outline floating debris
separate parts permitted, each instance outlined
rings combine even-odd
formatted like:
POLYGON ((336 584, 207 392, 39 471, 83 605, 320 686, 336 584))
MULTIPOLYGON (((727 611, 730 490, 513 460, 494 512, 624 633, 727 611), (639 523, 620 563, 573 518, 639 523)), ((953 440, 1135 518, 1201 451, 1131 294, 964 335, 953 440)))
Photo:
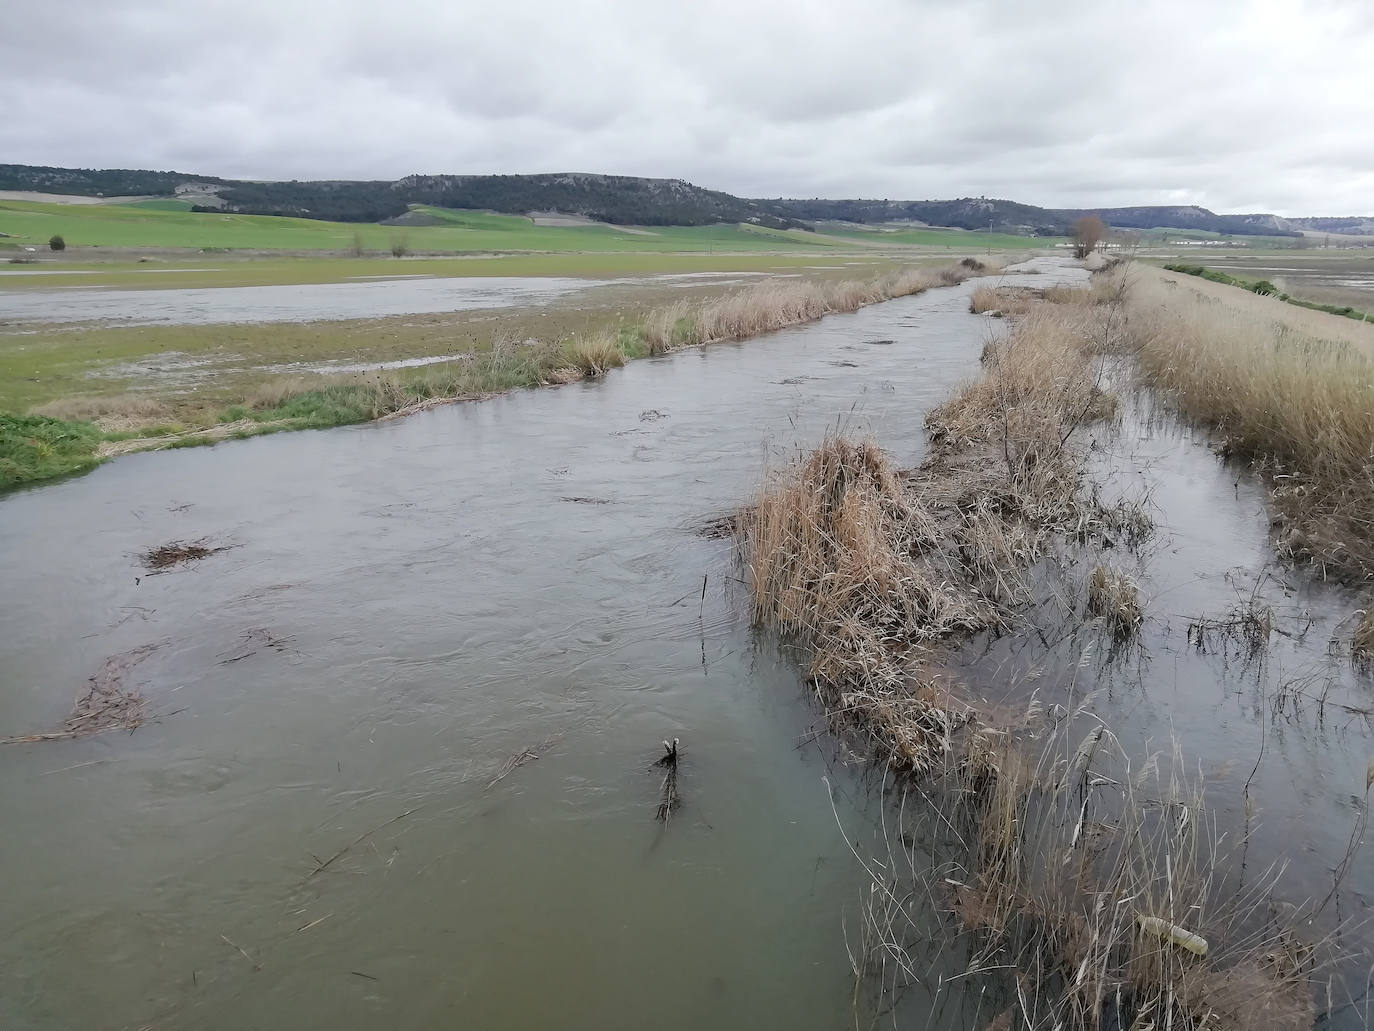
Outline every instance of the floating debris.
POLYGON ((228 550, 228 546, 212 546, 204 539, 193 542, 173 542, 150 549, 141 554, 140 559, 145 568, 155 573, 165 571, 176 566, 203 559, 215 553, 228 550))
POLYGON ((572 503, 591 505, 608 505, 612 503, 609 499, 587 496, 564 496, 559 500, 572 503))
POLYGON ((671 743, 663 740, 665 754, 655 761, 654 766, 665 768, 664 778, 660 786, 660 799, 656 809, 655 819, 666 824, 675 810, 680 806, 681 802, 677 787, 680 739, 674 738, 671 743))
POLYGON ((0 743, 26 743, 79 738, 114 730, 135 730, 147 720, 145 699, 139 691, 126 683, 126 678, 132 669, 160 647, 162 643, 152 643, 107 658, 96 673, 89 678, 87 690, 75 700, 73 709, 62 730, 2 739, 0 743))
POLYGON ((696 535, 708 539, 719 539, 732 538, 737 532, 739 517, 738 513, 720 516, 709 520, 697 528, 696 535))
POLYGON ((1155 917, 1142 915, 1137 918, 1138 925, 1142 932, 1148 932, 1200 957, 1206 956, 1209 948, 1208 943, 1203 937, 1176 925, 1155 917))
POLYGON ((289 637, 278 637, 265 627, 255 627, 243 632, 240 645, 222 657, 219 664, 225 665, 240 661, 253 655, 265 648, 280 652, 285 651, 295 638, 289 637))
POLYGON ((490 790, 494 786, 517 769, 540 758, 540 753, 546 751, 561 739, 561 733, 544 740, 531 748, 527 748, 507 758, 497 774, 487 785, 486 790, 490 790))

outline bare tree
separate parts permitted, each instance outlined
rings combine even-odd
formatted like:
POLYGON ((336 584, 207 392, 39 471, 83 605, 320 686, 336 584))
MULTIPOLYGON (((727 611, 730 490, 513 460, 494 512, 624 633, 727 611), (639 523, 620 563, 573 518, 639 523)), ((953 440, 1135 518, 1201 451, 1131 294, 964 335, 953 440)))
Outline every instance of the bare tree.
POLYGON ((1107 232, 1107 227, 1101 218, 1095 215, 1089 215, 1078 219, 1072 226, 1072 238, 1075 257, 1080 259, 1085 258, 1096 249, 1105 237, 1107 232))

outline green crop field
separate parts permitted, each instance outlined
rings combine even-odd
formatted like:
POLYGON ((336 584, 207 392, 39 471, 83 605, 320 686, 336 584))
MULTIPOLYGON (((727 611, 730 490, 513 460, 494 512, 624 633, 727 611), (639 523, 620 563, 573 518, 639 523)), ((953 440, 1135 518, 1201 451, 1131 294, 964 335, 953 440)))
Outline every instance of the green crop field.
POLYGON ((1020 250, 1052 247, 1064 238, 1029 237, 1004 233, 993 233, 956 229, 915 227, 898 229, 878 228, 860 228, 851 224, 821 223, 817 230, 826 236, 868 245, 885 246, 905 246, 929 248, 944 248, 952 250, 985 251, 990 247, 995 250, 1020 250))
POLYGON ((697 227, 654 227, 631 233, 600 225, 538 226, 527 218, 486 213, 416 209, 439 224, 400 226, 330 222, 271 216, 196 212, 152 202, 127 205, 71 205, 9 201, 0 203, 0 232, 8 234, 7 245, 44 246, 51 235, 61 235, 69 247, 348 251, 360 245, 364 250, 389 252, 396 245, 411 251, 461 253, 512 251, 678 252, 691 251, 831 250, 838 242, 799 231, 775 234, 737 225, 697 227))
POLYGON ((11 249, 28 246, 44 248, 51 235, 62 235, 69 248, 324 251, 348 252, 356 248, 385 254, 398 247, 410 252, 464 254, 502 252, 707 253, 816 252, 913 247, 950 249, 1019 248, 1042 246, 1047 242, 1014 236, 935 229, 892 232, 776 230, 742 224, 636 227, 631 232, 601 224, 541 226, 526 217, 425 207, 414 208, 414 219, 434 223, 402 226, 342 223, 296 218, 189 211, 186 201, 155 200, 121 205, 73 205, 15 201, 0 201, 0 245, 11 249))

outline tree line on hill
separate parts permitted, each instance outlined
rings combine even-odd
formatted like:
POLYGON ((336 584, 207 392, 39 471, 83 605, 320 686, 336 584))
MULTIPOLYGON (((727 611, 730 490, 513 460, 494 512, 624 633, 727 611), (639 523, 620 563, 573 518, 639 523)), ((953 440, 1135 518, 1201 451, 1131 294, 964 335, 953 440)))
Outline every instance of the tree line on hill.
POLYGON ((290 216, 346 222, 381 222, 403 215, 413 203, 521 214, 544 211, 572 214, 620 225, 699 225, 740 222, 774 228, 811 228, 811 222, 832 221, 868 224, 901 222, 1038 236, 1068 236, 1077 220, 1094 214, 1116 229, 1175 228, 1241 235, 1300 236, 1303 229, 1374 235, 1374 219, 1366 217, 1291 219, 1265 214, 1221 215, 1197 206, 1152 206, 1087 209, 1053 209, 986 197, 915 201, 848 199, 749 199, 675 180, 579 173, 524 175, 412 175, 399 180, 248 181, 164 171, 117 169, 77 169, 0 164, 0 189, 94 196, 169 196, 181 191, 197 201, 196 209, 290 216))

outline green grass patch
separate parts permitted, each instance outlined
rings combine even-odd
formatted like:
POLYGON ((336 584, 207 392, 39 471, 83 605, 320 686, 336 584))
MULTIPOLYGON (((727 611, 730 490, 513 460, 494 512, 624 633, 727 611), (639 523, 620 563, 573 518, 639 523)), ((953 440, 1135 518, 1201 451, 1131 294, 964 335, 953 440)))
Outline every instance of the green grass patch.
POLYGON ((436 221, 434 225, 392 226, 369 223, 345 223, 276 216, 190 211, 179 201, 154 201, 115 205, 78 205, 17 201, 0 201, 0 230, 29 245, 61 234, 70 247, 168 248, 215 250, 329 250, 346 252, 357 246, 374 253, 387 253, 401 240, 410 253, 485 253, 494 251, 662 253, 723 250, 745 252, 832 248, 836 242, 798 231, 768 231, 742 224, 645 227, 634 233, 602 224, 554 226, 538 225, 526 217, 425 207, 414 209, 436 221))
POLYGON ((1303 300, 1282 292, 1269 280, 1248 280, 1199 265, 1176 263, 1163 265, 1166 270, 1194 276, 1213 282, 1238 287, 1257 294, 1275 296, 1280 300, 1296 306, 1362 321, 1370 321, 1374 316, 1348 305, 1332 305, 1303 300))
POLYGON ((183 211, 188 212, 192 210, 193 205, 191 201, 172 199, 152 199, 148 200, 130 202, 128 206, 142 209, 166 211, 183 211))
POLYGON ((1348 318, 1359 321, 1374 321, 1374 314, 1368 313, 1348 305, 1333 305, 1299 299, 1286 294, 1279 294, 1280 298, 1288 303, 1298 306, 1348 318))
POLYGON ((0 415, 0 489, 7 488, 87 471, 98 463, 96 452, 103 436, 99 428, 89 423, 68 421, 39 416, 0 415))
POLYGON ((8 244, 43 245, 53 235, 61 235, 72 248, 170 249, 199 250, 208 254, 241 251, 333 251, 347 254, 358 247, 371 256, 388 254, 399 242, 409 254, 570 253, 635 254, 841 252, 872 248, 1023 249, 1049 246, 1054 240, 936 228, 887 231, 826 224, 817 233, 730 223, 702 226, 615 227, 601 224, 537 225, 528 217, 424 206, 411 209, 429 225, 392 225, 345 223, 276 216, 190 211, 187 201, 151 200, 117 205, 78 205, 20 201, 0 201, 0 231, 11 235, 8 244))

